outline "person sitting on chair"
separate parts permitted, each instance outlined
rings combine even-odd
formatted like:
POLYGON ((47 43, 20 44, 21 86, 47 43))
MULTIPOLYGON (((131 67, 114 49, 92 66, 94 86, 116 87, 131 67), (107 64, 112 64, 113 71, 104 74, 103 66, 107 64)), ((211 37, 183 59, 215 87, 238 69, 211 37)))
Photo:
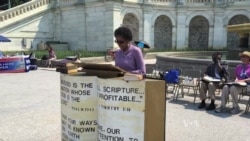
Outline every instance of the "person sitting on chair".
POLYGON ((48 59, 49 60, 48 64, 49 68, 51 65, 51 60, 53 60, 57 58, 55 52, 51 46, 49 44, 48 46, 48 54, 49 52, 48 59))
MULTIPOLYGON (((222 90, 221 102, 221 106, 217 109, 214 111, 218 113, 226 111, 225 106, 230 92, 232 99, 233 104, 233 108, 230 112, 233 114, 236 114, 240 112, 240 109, 238 103, 238 97, 239 93, 244 92, 244 91, 246 87, 238 85, 224 85, 224 86, 222 90)), ((240 58, 241 58, 242 64, 238 65, 237 66, 235 70, 235 75, 236 77, 235 82, 246 82, 247 84, 247 88, 249 91, 250 87, 250 52, 246 51, 243 51, 245 52, 239 54, 240 58)))
POLYGON ((44 55, 42 58, 42 60, 48 60, 46 64, 47 67, 51 67, 51 60, 53 60, 57 58, 55 52, 51 46, 49 44, 47 49, 48 51, 48 55, 44 55))
POLYGON ((203 81, 201 82, 200 95, 201 100, 202 100, 198 107, 199 109, 206 108, 206 110, 214 110, 215 108, 215 103, 214 105, 215 99, 215 93, 216 89, 222 88, 222 83, 221 82, 226 82, 228 80, 229 76, 229 74, 227 70, 221 64, 222 53, 218 52, 217 52, 213 54, 212 57, 213 64, 209 65, 206 70, 204 74, 204 76, 208 76, 214 78, 219 79, 222 81, 220 82, 212 82, 203 81), (207 108, 205 102, 205 101, 207 97, 206 95, 207 91, 211 99, 211 103, 207 108))

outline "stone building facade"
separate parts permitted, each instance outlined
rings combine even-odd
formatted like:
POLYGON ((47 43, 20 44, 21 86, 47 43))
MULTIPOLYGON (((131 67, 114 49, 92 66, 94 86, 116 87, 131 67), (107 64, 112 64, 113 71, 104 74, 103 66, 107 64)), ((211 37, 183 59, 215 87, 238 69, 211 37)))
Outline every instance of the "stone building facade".
POLYGON ((99 0, 87 0, 83 1, 71 0, 57 0, 56 3, 55 13, 56 21, 56 39, 70 42, 71 46, 76 49, 84 47, 91 50, 102 50, 105 48, 116 46, 114 43, 113 31, 120 26, 125 26, 130 28, 133 34, 135 40, 145 40, 153 47, 157 49, 186 48, 198 49, 211 48, 234 47, 238 45, 239 37, 236 33, 228 33, 226 27, 230 25, 250 22, 250 1, 245 0, 241 1, 233 0, 220 1, 206 0, 183 0, 179 1, 175 0, 111 0, 107 1, 99 0))
MULTIPOLYGON (((36 44, 42 40, 46 41, 50 40, 68 42, 72 50, 84 49, 89 50, 104 50, 111 47, 118 47, 114 42, 113 31, 120 26, 125 26, 130 28, 133 34, 135 40, 143 40, 149 43, 152 48, 161 49, 181 49, 185 48, 198 49, 219 48, 228 47, 232 48, 237 46, 239 41, 239 35, 235 33, 231 33, 227 32, 227 26, 230 25, 250 22, 250 0, 50 0, 47 9, 43 14, 39 14, 40 18, 33 18, 34 22, 27 20, 27 24, 23 24, 22 29, 25 29, 25 32, 16 28, 21 26, 17 25, 11 29, 3 30, 0 26, 0 31, 4 31, 10 38, 14 34, 22 32, 21 36, 27 36, 28 40, 36 44), (35 33, 39 33, 39 36, 30 35, 31 31, 35 33), (39 29, 33 30, 34 25, 39 25, 39 29)), ((0 15, 0 23, 1 21, 1 13, 0 15)))

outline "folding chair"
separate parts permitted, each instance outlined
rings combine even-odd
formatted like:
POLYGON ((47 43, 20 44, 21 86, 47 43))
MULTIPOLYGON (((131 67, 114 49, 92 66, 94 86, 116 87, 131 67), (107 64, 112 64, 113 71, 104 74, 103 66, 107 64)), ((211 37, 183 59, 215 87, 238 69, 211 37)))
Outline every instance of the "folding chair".
POLYGON ((201 71, 199 70, 195 70, 185 69, 187 70, 183 70, 182 73, 181 80, 180 84, 179 84, 174 97, 176 101, 178 99, 179 91, 180 90, 181 90, 181 94, 183 98, 184 96, 184 89, 187 88, 188 90, 188 94, 190 88, 193 89, 194 93, 194 103, 195 103, 197 95, 200 89, 200 83, 201 71))
POLYGON ((206 67, 208 66, 200 66, 200 69, 203 74, 206 70, 208 68, 206 67))
MULTIPOLYGON (((163 72, 163 73, 167 71, 168 70, 173 69, 176 67, 172 64, 166 64, 158 65, 160 64, 155 64, 153 71, 154 70, 157 72, 163 72)), ((173 94, 176 90, 177 86, 177 84, 171 83, 167 83, 166 81, 166 95, 168 95, 168 91, 169 87, 172 87, 173 94)))
MULTIPOLYGON (((246 104, 245 113, 249 112, 250 104, 250 91, 246 89, 248 88, 246 86, 246 88, 242 90, 241 97, 245 96, 249 96, 249 98, 246 104)), ((239 101, 240 99, 240 94, 239 96, 239 101)))
POLYGON ((250 97, 249 95, 249 99, 246 105, 245 113, 249 112, 250 104, 250 97))
MULTIPOLYGON (((168 80, 164 80, 166 81, 166 91, 168 95, 169 90, 168 92, 170 86, 171 88, 172 86, 172 90, 173 94, 175 94, 178 86, 180 82, 181 81, 175 82, 169 82, 168 80)), ((181 74, 181 70, 173 68, 171 69, 170 69, 167 71, 176 70, 180 76, 181 74)))
POLYGON ((146 69, 146 73, 149 74, 153 73, 154 68, 155 64, 145 64, 146 69))

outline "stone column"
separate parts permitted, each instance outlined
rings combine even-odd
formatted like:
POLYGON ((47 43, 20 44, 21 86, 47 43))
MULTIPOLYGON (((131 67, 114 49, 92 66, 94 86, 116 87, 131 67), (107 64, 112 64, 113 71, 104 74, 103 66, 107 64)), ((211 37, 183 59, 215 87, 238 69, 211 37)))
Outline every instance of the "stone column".
POLYGON ((143 9, 144 13, 143 11, 144 15, 143 14, 144 18, 144 22, 143 20, 144 24, 142 25, 144 25, 143 29, 144 35, 143 40, 147 41, 150 46, 153 47, 154 47, 154 34, 152 30, 152 24, 154 24, 154 21, 151 21, 152 13, 152 8, 150 7, 144 6, 143 9))
POLYGON ((239 47, 246 48, 248 48, 249 37, 249 33, 239 33, 240 37, 240 40, 239 47))
POLYGON ((188 46, 187 42, 188 44, 188 35, 186 39, 186 31, 187 33, 186 27, 186 23, 185 25, 186 19, 186 11, 181 11, 177 9, 178 10, 177 13, 177 24, 176 22, 177 26, 177 42, 176 47, 177 49, 181 49, 186 47, 188 46))
POLYGON ((106 48, 114 47, 118 47, 118 46, 114 41, 114 33, 115 29, 116 29, 122 25, 121 12, 121 5, 120 3, 110 2, 106 2, 105 4, 107 9, 105 13, 105 32, 106 44, 106 48))
POLYGON ((172 49, 176 49, 177 47, 177 41, 178 43, 177 38, 177 27, 176 18, 178 17, 175 17, 175 22, 171 22, 173 23, 172 26, 173 26, 172 29, 172 49), (175 23, 175 24, 174 25, 174 23, 175 23))
POLYGON ((54 31, 54 40, 59 41, 63 41, 63 31, 62 24, 63 26, 62 22, 63 24, 62 17, 62 12, 60 7, 57 7, 54 13, 55 20, 54 31))
POLYGON ((215 9, 214 18, 214 25, 213 32, 214 30, 212 37, 213 35, 213 45, 212 43, 213 48, 219 48, 226 47, 227 36, 224 35, 227 35, 226 31, 224 27, 223 20, 224 12, 222 11, 216 11, 215 9))

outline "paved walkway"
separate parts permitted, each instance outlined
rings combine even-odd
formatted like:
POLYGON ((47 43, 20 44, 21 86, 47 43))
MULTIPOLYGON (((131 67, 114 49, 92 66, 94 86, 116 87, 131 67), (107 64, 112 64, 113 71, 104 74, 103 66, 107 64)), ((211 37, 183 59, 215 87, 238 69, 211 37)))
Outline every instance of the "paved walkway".
MULTIPOLYGON (((199 110, 197 108, 199 104, 199 99, 195 105, 193 102, 193 95, 184 96, 184 98, 178 98, 177 102, 172 100, 172 94, 169 94, 167 103, 166 118, 166 141, 250 141, 250 114, 245 114, 244 112, 245 108, 245 104, 240 104, 241 109, 241 113, 235 115, 229 114, 230 108, 229 111, 225 113, 216 113, 213 111, 199 110)), ((215 102, 218 107, 220 102, 219 96, 215 102)), ((249 97, 245 97, 245 98, 241 100, 241 103, 246 103, 246 99, 249 97)), ((231 102, 227 105, 230 107, 233 107, 231 102)), ((210 101, 207 101, 208 105, 210 101)))
MULTIPOLYGON (((0 97, 0 141, 61 141, 60 133, 61 131, 60 124, 60 100, 59 73, 55 72, 54 69, 40 69, 36 71, 31 71, 28 73, 4 74, 0 74, 0 84, 1 88, 0 97)), ((171 101, 172 94, 169 94, 167 102, 166 119, 166 141, 250 141, 250 114, 245 114, 241 113, 236 115, 232 115, 227 113, 221 114, 217 114, 212 111, 208 112, 203 110, 197 110, 198 104, 192 104, 193 99, 192 95, 181 98, 176 102, 171 101)), ((154 63, 155 60, 151 60, 146 63, 154 63)), ((242 113, 245 105, 241 104, 242 113)), ((215 104, 219 104, 219 100, 217 100, 215 104)), ((243 98, 242 102, 245 102, 243 98)), ((229 106, 233 106, 230 103, 229 106)))
POLYGON ((46 70, 31 71, 27 73, 0 74, 0 84, 1 88, 0 97, 0 141, 60 141, 60 99, 59 74, 58 72, 46 70))

